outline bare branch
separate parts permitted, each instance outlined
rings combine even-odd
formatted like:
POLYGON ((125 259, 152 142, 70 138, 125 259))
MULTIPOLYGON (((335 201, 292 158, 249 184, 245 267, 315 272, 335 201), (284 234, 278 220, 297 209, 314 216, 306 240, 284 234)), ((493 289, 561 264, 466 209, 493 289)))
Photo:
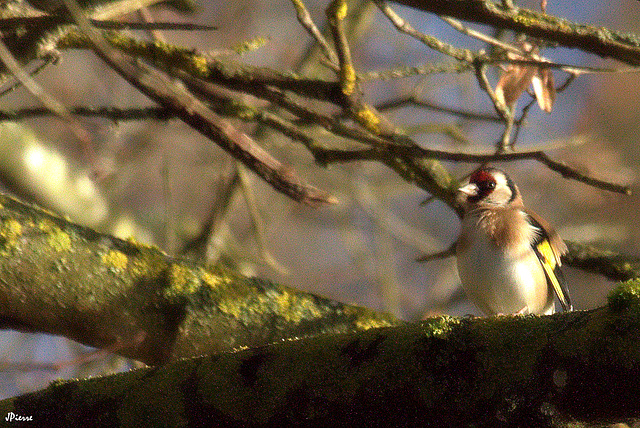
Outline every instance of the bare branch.
POLYGON ((432 1, 414 0, 393 0, 397 3, 439 15, 449 16, 458 19, 510 30, 557 43, 562 46, 580 49, 584 51, 605 57, 610 57, 634 65, 640 65, 640 43, 637 37, 616 32, 608 29, 573 23, 567 20, 550 15, 526 9, 514 7, 502 7, 490 0, 436 0, 432 1))
POLYGON ((357 84, 357 75, 352 60, 344 24, 348 6, 346 0, 333 0, 326 11, 336 47, 340 66, 340 78, 342 106, 356 122, 375 135, 396 135, 396 129, 389 121, 364 100, 357 84))
POLYGON ((65 122, 66 122, 69 128, 79 141, 84 152, 90 162, 95 162, 95 154, 93 148, 91 135, 79 121, 71 115, 64 105, 46 91, 28 74, 23 69, 4 43, 0 39, 0 60, 5 66, 22 85, 50 111, 65 122))
MULTIPOLYGON (((401 153, 406 156, 432 158, 455 161, 479 163, 492 162, 505 162, 526 159, 536 160, 544 164, 550 169, 559 173, 564 177, 582 182, 591 186, 616 193, 631 195, 631 188, 627 185, 617 184, 591 177, 576 170, 561 162, 552 160, 545 152, 537 150, 533 151, 515 151, 483 154, 479 153, 452 152, 415 147, 394 146, 388 149, 392 153, 401 153)), ((314 154, 319 162, 327 164, 337 162, 349 162, 367 160, 384 160, 390 153, 381 152, 379 149, 347 150, 332 149, 326 149, 314 154)))
POLYGON ((235 129, 230 123, 222 119, 210 110, 196 98, 185 90, 176 86, 167 76, 126 56, 110 47, 91 26, 74 0, 64 0, 67 7, 80 27, 91 40, 98 55, 132 85, 149 97, 163 106, 174 111, 179 118, 199 132, 211 139, 261 177, 276 189, 297 201, 311 205, 334 203, 335 199, 323 191, 302 183, 291 168, 287 168, 256 144, 251 138, 235 129))
POLYGON ((426 64, 414 66, 399 67, 397 68, 386 70, 371 71, 363 73, 358 73, 358 78, 360 81, 375 80, 386 80, 397 79, 421 75, 420 76, 444 73, 462 73, 473 69, 473 66, 469 63, 458 61, 459 62, 435 64, 426 64))
POLYGON ((418 31, 398 15, 384 2, 380 0, 374 0, 375 3, 382 12, 398 30, 418 40, 434 50, 457 59, 460 61, 465 61, 469 63, 473 62, 477 55, 470 50, 458 48, 452 45, 445 43, 433 36, 422 33, 418 31))
POLYGON ((488 81, 486 74, 486 64, 482 63, 478 63, 476 66, 476 76, 480 86, 488 95, 492 102, 495 110, 502 118, 505 124, 505 128, 502 134, 501 140, 498 143, 497 148, 497 152, 504 152, 508 149, 512 149, 512 144, 510 138, 514 122, 514 114, 513 109, 508 106, 499 99, 488 81))
POLYGON ((477 39, 484 42, 508 51, 516 53, 521 54, 523 53, 521 49, 515 46, 501 41, 497 39, 475 30, 471 29, 464 25, 459 21, 450 17, 444 16, 439 17, 452 27, 458 31, 469 36, 477 39))
MULTIPOLYGON (((291 91, 301 96, 338 104, 342 98, 340 85, 334 81, 306 78, 301 76, 284 73, 268 68, 235 63, 231 61, 222 61, 200 52, 187 48, 169 44, 141 40, 121 34, 116 37, 111 32, 103 32, 102 36, 114 47, 131 56, 145 60, 156 67, 171 73, 178 71, 184 72, 195 78, 222 85, 230 89, 247 93, 260 97, 260 93, 266 88, 275 88, 291 91)), ((57 48, 93 49, 90 40, 82 33, 70 33, 59 41, 57 48)))
POLYGON ((494 122, 502 122, 502 119, 494 115, 487 114, 448 107, 428 101, 419 99, 414 95, 409 96, 388 101, 375 106, 381 111, 403 107, 404 105, 408 104, 440 112, 446 113, 466 119, 494 122))
MULTIPOLYGON (((89 19, 92 26, 102 29, 117 30, 159 30, 182 31, 215 31, 218 27, 190 23, 168 22, 128 22, 107 20, 89 19)), ((65 24, 73 24, 74 22, 70 17, 62 15, 40 15, 36 16, 16 17, 8 17, 0 19, 0 29, 5 30, 13 30, 19 28, 25 28, 29 29, 47 27, 65 24)))
POLYGON ((538 152, 535 157, 535 159, 544 164, 550 169, 559 173, 566 178, 573 179, 597 188, 627 195, 631 195, 631 188, 628 186, 621 185, 597 179, 581 173, 562 162, 556 161, 552 159, 544 152, 538 152))
POLYGON ((258 250, 263 260, 274 270, 283 275, 289 275, 289 270, 275 258, 269 249, 266 240, 264 227, 261 215, 259 213, 253 189, 246 171, 242 165, 236 164, 237 168, 237 172, 239 179, 240 189, 245 201, 253 228, 254 235, 258 248, 258 250))
POLYGON ((636 278, 640 278, 640 258, 619 253, 576 242, 566 241, 569 251, 563 256, 563 260, 567 265, 584 270, 600 274, 614 281, 625 281, 636 278))
POLYGON ((307 31, 314 38, 321 48, 333 69, 337 72, 339 70, 338 63, 338 58, 335 52, 329 45, 327 41, 313 21, 303 1, 304 0, 291 0, 296 9, 298 20, 300 23, 307 31))
MULTIPOLYGON (((167 109, 162 107, 130 108, 104 107, 66 107, 69 114, 77 116, 94 117, 108 119, 114 121, 154 119, 155 120, 166 120, 176 117, 173 113, 167 109)), ((0 120, 6 120, 13 121, 37 117, 50 116, 54 114, 51 110, 41 107, 36 107, 32 108, 25 108, 12 111, 0 111, 0 120)))

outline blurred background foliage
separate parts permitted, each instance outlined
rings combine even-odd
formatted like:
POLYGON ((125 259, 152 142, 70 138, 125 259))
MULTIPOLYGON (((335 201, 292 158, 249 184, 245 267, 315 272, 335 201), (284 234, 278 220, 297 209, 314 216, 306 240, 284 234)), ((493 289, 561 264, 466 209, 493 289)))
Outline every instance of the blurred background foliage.
MULTIPOLYGON (((320 167, 302 146, 255 124, 229 119, 305 180, 338 198, 337 205, 312 208, 294 203, 242 168, 217 146, 177 120, 112 121, 106 118, 77 118, 92 137, 88 146, 69 126, 54 116, 40 116, 0 124, 0 188, 102 231, 151 243, 171 254, 201 258, 203 253, 182 251, 209 220, 216 227, 206 238, 206 262, 228 264, 246 274, 260 276, 338 300, 392 313, 406 320, 416 320, 432 314, 480 314, 459 293, 454 258, 417 264, 417 257, 445 249, 457 238, 458 216, 439 200, 426 201, 430 196, 379 163, 363 162, 320 167)), ((517 143, 519 147, 563 143, 579 136, 588 142, 552 151, 552 155, 581 171, 609 181, 635 183, 640 159, 638 105, 640 101, 640 77, 636 72, 580 75, 558 98, 550 115, 532 107, 517 143)), ((314 43, 297 21, 294 7, 289 0, 224 2, 201 0, 188 16, 161 5, 149 9, 155 20, 198 23, 217 26, 217 31, 184 32, 162 31, 162 36, 170 43, 281 71, 300 70, 311 76, 333 77, 331 72, 313 62, 300 65, 314 43), (233 48, 261 39, 256 48, 239 54, 233 48)), ((526 204, 548 219, 565 239, 601 245, 628 254, 638 254, 640 242, 636 218, 640 208, 637 184, 632 185, 634 196, 622 196, 569 181, 534 161, 501 163, 520 187, 526 204)), ((0 390, 4 397, 43 387, 55 377, 76 377, 126 368, 132 364, 112 356, 81 364, 85 348, 61 339, 4 331, 0 344, 4 369, 0 374, 0 390), (53 363, 75 362, 58 369, 53 363)), ((154 105, 88 51, 63 51, 59 63, 45 67, 34 78, 65 106, 137 107, 154 105)), ((501 124, 465 119, 431 109, 407 105, 382 112, 425 147, 453 150, 492 149, 502 130, 501 124)), ((360 25, 350 42, 354 63, 359 73, 442 61, 440 55, 396 31, 375 7, 362 1, 360 25)), ((421 99, 440 105, 493 114, 492 106, 470 72, 459 74, 438 74, 387 80, 368 80, 362 85, 367 101, 377 105, 419 93, 421 99)), ((571 20, 640 34, 640 2, 625 0, 606 3, 582 1, 548 3, 548 13, 571 20)), ((577 310, 601 306, 611 283, 595 275, 564 268, 577 310)), ((417 29, 464 47, 481 48, 481 43, 456 32, 436 17, 394 5, 394 9, 417 29)), ((568 49, 545 49, 544 56, 557 62, 602 67, 622 67, 617 63, 568 49)), ((24 88, 1 95, 0 111, 7 112, 40 105, 24 88)), ((306 5, 318 26, 325 27, 325 1, 307 0, 306 5)), ((453 175, 461 179, 475 164, 444 162, 453 175)), ((522 0, 518 6, 539 10, 538 1, 522 0)), ((488 76, 495 86, 500 72, 495 68, 488 76)), ((562 72, 554 72, 558 83, 566 79, 562 72)), ((245 103, 264 103, 244 95, 245 103)))

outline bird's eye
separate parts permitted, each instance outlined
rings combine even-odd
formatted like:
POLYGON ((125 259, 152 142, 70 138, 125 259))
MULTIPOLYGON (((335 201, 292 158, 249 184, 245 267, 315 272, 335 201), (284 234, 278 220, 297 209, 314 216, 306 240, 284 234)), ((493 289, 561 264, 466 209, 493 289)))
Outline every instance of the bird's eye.
POLYGON ((492 193, 496 187, 496 180, 494 176, 488 170, 480 169, 471 175, 470 182, 476 185, 478 189, 478 191, 476 195, 469 199, 471 202, 475 201, 479 201, 483 199, 492 193))

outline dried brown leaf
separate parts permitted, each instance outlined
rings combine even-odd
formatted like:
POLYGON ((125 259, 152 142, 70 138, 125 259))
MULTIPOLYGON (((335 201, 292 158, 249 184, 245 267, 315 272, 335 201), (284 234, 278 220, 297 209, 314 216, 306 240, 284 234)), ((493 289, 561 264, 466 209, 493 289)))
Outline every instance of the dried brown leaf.
MULTIPOLYGON (((518 99, 527 88, 532 85, 538 104, 543 111, 551 112, 556 97, 556 93, 553 75, 550 69, 533 65, 515 64, 510 64, 505 70, 499 80, 495 90, 496 97, 499 101, 510 107, 514 106, 518 99)), ((525 54, 520 54, 508 53, 509 58, 513 60, 526 60, 547 61, 538 55, 538 47, 526 41, 522 47, 525 54)))
POLYGON ((495 90, 496 96, 499 100, 509 107, 513 106, 524 91, 531 85, 532 79, 536 73, 536 69, 532 67, 516 65, 510 65, 501 76, 495 90))
POLYGON ((556 92, 553 74, 550 69, 538 69, 536 74, 532 80, 533 89, 538 103, 541 110, 550 113, 552 109, 556 96, 556 92))

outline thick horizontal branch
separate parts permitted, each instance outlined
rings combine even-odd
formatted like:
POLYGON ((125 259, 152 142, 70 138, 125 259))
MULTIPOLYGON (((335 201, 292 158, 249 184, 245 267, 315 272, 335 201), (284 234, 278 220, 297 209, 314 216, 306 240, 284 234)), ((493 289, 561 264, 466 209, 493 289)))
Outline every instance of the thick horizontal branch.
POLYGON ((218 352, 248 346, 257 346, 284 339, 330 332, 342 332, 400 323, 393 317, 336 302, 265 281, 243 277, 228 270, 207 267, 170 257, 155 248, 97 233, 0 194, 0 302, 0 327, 42 332, 64 336, 94 347, 103 348, 118 344, 122 347, 118 353, 153 365, 183 357, 218 352))
POLYGON ((640 39, 636 36, 617 33, 608 29, 581 24, 577 24, 558 17, 517 7, 507 8, 491 0, 435 0, 431 1, 413 0, 394 0, 394 2, 439 15, 444 15, 467 21, 490 25, 497 28, 510 30, 557 43, 562 46, 581 50, 605 57, 610 57, 634 65, 640 65, 640 39))
POLYGON ((640 312, 638 284, 628 284, 611 295, 609 306, 591 311, 565 313, 552 316, 504 316, 489 318, 431 318, 419 323, 349 334, 329 335, 277 343, 265 347, 180 361, 163 367, 138 370, 124 374, 81 381, 60 382, 40 392, 23 395, 0 403, 1 414, 11 411, 59 426, 91 425, 97 413, 107 421, 123 421, 132 426, 148 425, 193 426, 247 427, 282 426, 394 426, 558 427, 602 425, 640 416, 640 312))
POLYGON ((592 246, 569 241, 566 241, 569 250, 567 254, 563 256, 563 260, 567 265, 584 270, 600 274, 614 281, 624 281, 632 279, 640 278, 640 258, 632 256, 626 255, 592 246))

